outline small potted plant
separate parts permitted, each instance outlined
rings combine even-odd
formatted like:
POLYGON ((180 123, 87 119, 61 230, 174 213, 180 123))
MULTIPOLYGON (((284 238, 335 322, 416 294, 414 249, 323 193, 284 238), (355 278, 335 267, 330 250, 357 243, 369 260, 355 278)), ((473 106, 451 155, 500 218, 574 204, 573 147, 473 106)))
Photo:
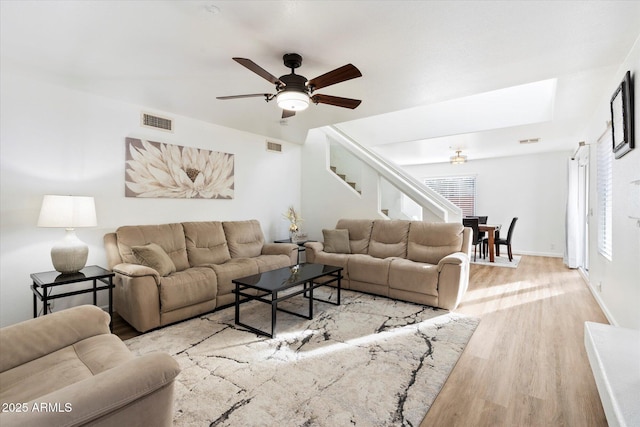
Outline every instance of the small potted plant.
POLYGON ((303 221, 299 214, 298 214, 293 206, 290 206, 287 211, 287 212, 282 215, 289 220, 290 224, 289 225, 289 232, 290 238, 293 243, 297 243, 299 239, 300 228, 299 224, 303 221))

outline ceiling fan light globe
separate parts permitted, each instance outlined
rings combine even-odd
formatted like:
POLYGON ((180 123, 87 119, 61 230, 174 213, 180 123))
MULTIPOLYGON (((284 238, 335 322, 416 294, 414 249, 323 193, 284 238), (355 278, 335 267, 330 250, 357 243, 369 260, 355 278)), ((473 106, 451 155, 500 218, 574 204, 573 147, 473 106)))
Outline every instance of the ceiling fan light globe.
POLYGON ((304 93, 295 91, 281 91, 276 97, 276 102, 279 107, 285 110, 292 111, 301 111, 307 109, 309 105, 310 100, 308 95, 304 93))

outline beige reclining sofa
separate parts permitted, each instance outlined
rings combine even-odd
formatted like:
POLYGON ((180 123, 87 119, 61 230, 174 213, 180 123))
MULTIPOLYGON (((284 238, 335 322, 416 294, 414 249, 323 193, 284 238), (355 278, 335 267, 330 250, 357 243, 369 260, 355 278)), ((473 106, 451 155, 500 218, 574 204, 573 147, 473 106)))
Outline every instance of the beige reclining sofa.
POLYGON ((169 354, 157 352, 136 358, 118 337, 109 332, 109 315, 96 306, 84 305, 60 311, 0 329, 0 401, 2 408, 0 415, 0 426, 4 427, 97 425, 104 426, 171 426, 173 421, 174 380, 180 371, 178 364, 169 354))
POLYGON ((115 272, 114 310, 137 330, 143 332, 196 316, 233 303, 234 297, 232 279, 297 264, 298 245, 286 243, 266 243, 258 220, 243 221, 207 222, 190 222, 154 225, 124 226, 118 228, 115 233, 105 234, 104 241, 109 269, 115 272))
POLYGON ((471 244, 471 230, 458 223, 433 223, 420 221, 341 219, 333 230, 323 230, 324 242, 306 242, 306 261, 343 267, 344 279, 342 283, 345 288, 452 310, 457 307, 468 287, 471 244))

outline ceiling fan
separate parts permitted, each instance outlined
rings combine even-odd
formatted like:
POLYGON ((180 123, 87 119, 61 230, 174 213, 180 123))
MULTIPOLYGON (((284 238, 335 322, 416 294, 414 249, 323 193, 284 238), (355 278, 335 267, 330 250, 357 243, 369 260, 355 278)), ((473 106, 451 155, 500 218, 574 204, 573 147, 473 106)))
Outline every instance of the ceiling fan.
POLYGON ((266 102, 275 99, 279 107, 283 109, 282 118, 294 116, 297 111, 301 111, 307 108, 311 101, 316 104, 320 103, 347 108, 354 109, 362 102, 360 100, 313 93, 315 90, 362 76, 361 72, 353 64, 348 64, 310 80, 301 75, 295 74, 295 69, 302 65, 302 56, 295 53, 290 53, 283 56, 284 65, 291 69, 291 73, 277 78, 249 59, 236 57, 232 59, 275 85, 276 94, 264 93, 216 97, 223 100, 253 97, 264 97, 266 102))

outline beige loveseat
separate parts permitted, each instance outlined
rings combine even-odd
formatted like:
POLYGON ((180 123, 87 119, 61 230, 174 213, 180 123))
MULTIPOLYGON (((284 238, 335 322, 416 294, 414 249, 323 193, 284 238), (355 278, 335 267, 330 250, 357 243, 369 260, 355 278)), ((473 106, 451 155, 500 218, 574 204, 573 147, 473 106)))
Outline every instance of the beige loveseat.
POLYGON ((433 223, 420 221, 341 219, 333 230, 323 230, 324 242, 306 242, 306 261, 343 267, 344 278, 342 283, 345 288, 381 295, 393 298, 452 310, 456 308, 468 287, 471 244, 471 230, 458 223, 433 223))
POLYGON ((136 358, 118 337, 109 332, 109 315, 96 306, 84 305, 26 321, 0 329, 0 400, 2 407, 0 426, 74 426, 89 425, 112 426, 172 426, 174 379, 181 370, 175 360, 166 353, 152 353, 136 358))
POLYGON ((266 243, 258 220, 242 221, 189 222, 155 225, 125 226, 105 235, 104 240, 109 268, 115 272, 114 310, 137 330, 143 332, 196 316, 233 303, 235 296, 231 280, 237 278, 292 265, 297 263, 297 245, 285 243, 266 243))

